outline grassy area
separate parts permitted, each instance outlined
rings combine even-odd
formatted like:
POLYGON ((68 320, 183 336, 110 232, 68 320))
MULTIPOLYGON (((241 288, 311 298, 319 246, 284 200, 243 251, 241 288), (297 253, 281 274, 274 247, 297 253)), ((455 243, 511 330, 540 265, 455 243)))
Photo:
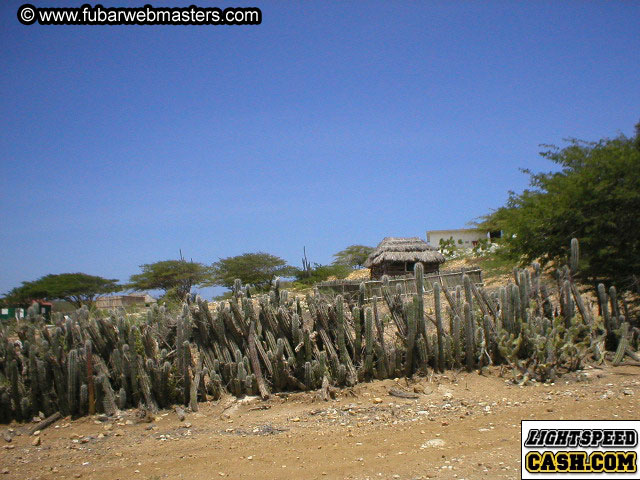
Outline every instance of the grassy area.
POLYGON ((496 254, 492 254, 484 257, 472 258, 471 261, 483 270, 483 278, 491 278, 511 274, 513 269, 517 265, 512 259, 506 258, 502 255, 496 254))

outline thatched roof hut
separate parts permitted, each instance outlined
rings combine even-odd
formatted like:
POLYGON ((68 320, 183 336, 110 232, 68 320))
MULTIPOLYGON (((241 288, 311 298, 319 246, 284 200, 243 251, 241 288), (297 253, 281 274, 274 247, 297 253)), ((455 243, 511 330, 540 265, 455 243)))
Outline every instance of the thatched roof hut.
POLYGON ((371 278, 379 278, 383 275, 397 276, 412 273, 415 265, 418 262, 423 264, 425 273, 435 272, 439 271, 439 265, 445 262, 444 256, 435 248, 429 245, 423 240, 417 237, 404 238, 392 237, 386 237, 369 256, 363 266, 371 269, 371 278))

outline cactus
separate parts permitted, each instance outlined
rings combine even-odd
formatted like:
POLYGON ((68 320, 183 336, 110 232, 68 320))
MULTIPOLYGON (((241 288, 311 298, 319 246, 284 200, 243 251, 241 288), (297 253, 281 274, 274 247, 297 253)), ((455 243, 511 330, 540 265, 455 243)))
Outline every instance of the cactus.
POLYGON ((468 275, 464 274, 463 275, 463 283, 465 295, 466 302, 468 303, 472 312, 474 308, 472 290, 471 285, 471 281, 468 275))
POLYGON ((353 310, 352 316, 353 316, 355 334, 354 347, 354 362, 359 363, 362 350, 362 321, 361 314, 362 310, 356 306, 353 310))
POLYGON ((417 332, 416 305, 415 300, 413 304, 408 304, 407 319, 407 330, 406 343, 407 347, 405 363, 405 375, 410 376, 412 375, 414 367, 414 350, 417 332))
POLYGON ((627 349, 629 344, 628 339, 629 325, 627 322, 623 322, 619 330, 619 340, 618 345, 613 361, 613 365, 619 365, 623 360, 627 349))
POLYGON ((465 318, 465 343, 466 365, 467 371, 472 371, 474 367, 475 353, 475 327, 470 306, 468 302, 465 302, 463 309, 465 318))
POLYGON ((614 351, 617 347, 617 341, 615 333, 617 325, 617 319, 613 319, 609 310, 609 299, 604 285, 601 282, 597 287, 598 298, 600 303, 601 315, 603 319, 605 331, 605 348, 609 351, 614 351))
POLYGON ((609 295, 611 307, 611 312, 612 318, 618 319, 620 316, 620 311, 618 307, 617 295, 617 291, 614 285, 609 288, 609 295))
POLYGON ((304 366, 304 382, 308 390, 309 389, 310 390, 314 388, 313 374, 312 369, 311 363, 307 361, 304 366))
POLYGON ((440 284, 436 281, 433 285, 434 303, 434 309, 436 318, 437 340, 438 360, 438 364, 440 371, 444 371, 445 362, 444 347, 445 349, 444 340, 444 333, 442 319, 440 297, 440 284))
POLYGON ((577 273, 579 265, 579 244, 577 238, 572 238, 570 246, 570 269, 572 274, 577 273))
POLYGON ((78 355, 77 350, 74 349, 69 352, 67 359, 67 400, 71 413, 77 413, 77 401, 79 385, 77 381, 78 377, 78 355))
POLYGON ((373 363, 373 346, 374 342, 373 337, 373 313, 371 308, 367 307, 365 310, 365 371, 368 376, 372 375, 373 363))

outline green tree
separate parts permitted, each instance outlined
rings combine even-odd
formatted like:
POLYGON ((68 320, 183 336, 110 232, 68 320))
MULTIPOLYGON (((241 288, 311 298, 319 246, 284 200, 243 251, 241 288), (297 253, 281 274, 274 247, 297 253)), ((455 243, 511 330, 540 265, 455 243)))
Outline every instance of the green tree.
POLYGON ((359 267, 361 268, 368 257, 375 249, 372 247, 361 245, 352 245, 333 255, 334 258, 333 265, 345 265, 351 267, 359 267))
POLYGON ((272 281, 276 276, 287 277, 293 276, 297 272, 295 268, 287 265, 286 261, 276 256, 262 252, 246 253, 238 256, 223 258, 212 264, 212 280, 207 283, 207 286, 223 286, 232 289, 235 279, 240 279, 244 284, 253 286, 259 290, 263 290, 267 289, 272 281))
POLYGON ((554 260, 566 261, 571 238, 579 238, 581 249, 580 271, 585 280, 596 282, 613 282, 623 289, 631 288, 640 267, 640 130, 633 139, 624 136, 592 142, 573 140, 564 148, 552 147, 541 154, 561 167, 560 171, 541 173, 524 172, 530 175, 530 188, 519 194, 510 192, 507 204, 484 218, 481 225, 488 230, 502 230, 504 243, 509 253, 525 262, 539 259, 544 263, 554 260))
POLYGON ((151 290, 162 290, 167 294, 174 294, 180 300, 184 300, 191 292, 192 287, 202 285, 211 278, 211 268, 200 263, 179 259, 181 260, 171 260, 159 261, 154 263, 141 265, 142 272, 131 276, 128 287, 136 291, 151 290))
POLYGON ((57 300, 64 300, 79 308, 84 304, 91 306, 95 300, 100 296, 120 290, 122 286, 118 285, 118 279, 107 279, 82 273, 65 273, 61 274, 50 274, 30 282, 23 282, 21 286, 15 288, 8 293, 5 300, 10 303, 25 305, 36 299, 57 300))
POLYGON ((340 264, 324 265, 314 263, 313 267, 306 271, 298 270, 295 275, 297 282, 307 285, 312 285, 326 280, 330 277, 334 277, 338 279, 342 279, 348 276, 353 270, 353 268, 347 265, 340 264))

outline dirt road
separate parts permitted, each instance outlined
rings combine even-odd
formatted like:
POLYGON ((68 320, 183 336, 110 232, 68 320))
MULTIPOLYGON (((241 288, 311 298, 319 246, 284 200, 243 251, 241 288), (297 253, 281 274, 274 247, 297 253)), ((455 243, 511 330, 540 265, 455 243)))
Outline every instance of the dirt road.
POLYGON ((141 418, 136 410, 124 412, 119 419, 89 417, 77 420, 63 419, 36 436, 26 434, 30 425, 0 426, 4 439, 0 438, 0 479, 48 479, 77 478, 110 480, 247 478, 266 479, 441 479, 520 478, 520 420, 526 419, 640 419, 640 367, 626 366, 606 369, 592 368, 565 376, 554 384, 521 387, 507 382, 498 368, 479 373, 437 375, 425 378, 389 380, 359 385, 350 390, 339 390, 335 400, 321 401, 315 393, 297 393, 264 401, 254 398, 237 401, 232 397, 200 405, 200 412, 190 413, 181 422, 174 411, 161 411, 153 418, 141 418), (399 398, 389 394, 390 390, 407 392, 418 398, 399 398))

